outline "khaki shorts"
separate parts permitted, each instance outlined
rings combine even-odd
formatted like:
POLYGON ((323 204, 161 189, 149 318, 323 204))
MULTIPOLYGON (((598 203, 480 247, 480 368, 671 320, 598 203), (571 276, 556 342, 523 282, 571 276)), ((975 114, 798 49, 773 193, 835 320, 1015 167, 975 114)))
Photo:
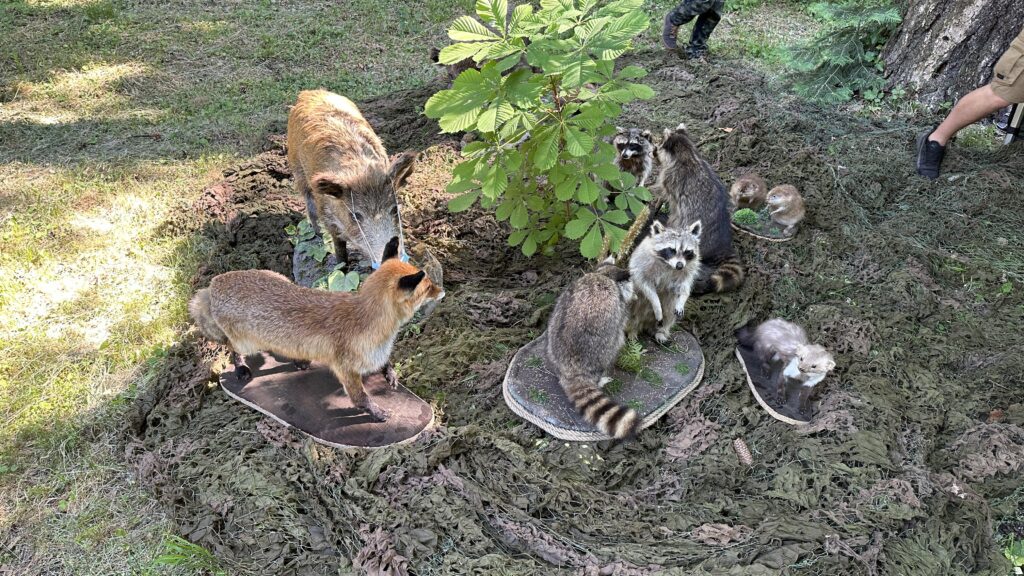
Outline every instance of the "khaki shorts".
POLYGON ((1024 28, 1021 33, 1013 40, 1009 48, 1002 56, 994 67, 992 83, 993 92, 1011 103, 1024 103, 1024 28))

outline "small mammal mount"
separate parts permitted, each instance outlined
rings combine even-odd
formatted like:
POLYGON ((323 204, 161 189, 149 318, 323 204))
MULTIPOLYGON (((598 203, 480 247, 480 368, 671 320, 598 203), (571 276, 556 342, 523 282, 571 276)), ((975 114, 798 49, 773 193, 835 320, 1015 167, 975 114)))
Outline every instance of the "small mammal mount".
POLYGON ((835 366, 834 358, 823 346, 809 343, 805 332, 799 325, 777 318, 766 321, 755 327, 750 324, 737 330, 736 335, 741 345, 751 347, 755 352, 765 374, 774 373, 776 378, 776 393, 780 404, 785 404, 788 400, 792 388, 799 388, 799 410, 806 413, 815 388, 835 366))
POLYGON ((616 439, 628 438, 635 434, 641 422, 637 412, 612 400, 601 388, 607 381, 606 376, 614 364, 625 341, 624 332, 629 311, 629 303, 635 298, 629 272, 605 262, 594 272, 585 274, 568 286, 558 299, 547 326, 548 358, 557 370, 559 383, 576 409, 586 421, 602 432, 616 439))
MULTIPOLYGON (((323 221, 333 240, 336 258, 342 263, 347 261, 347 249, 350 242, 370 261, 375 270, 380 264, 378 257, 390 239, 397 236, 401 243, 402 231, 396 190, 403 186, 412 172, 416 154, 410 151, 398 155, 391 161, 379 138, 353 102, 343 96, 323 90, 301 91, 289 115, 287 137, 289 164, 293 173, 296 191, 304 196, 310 221, 315 232, 319 234, 319 221, 323 221)), ((400 245, 400 253, 405 261, 404 246, 400 245)))
POLYGON ((701 270, 693 287, 693 295, 731 291, 740 288, 745 278, 744 268, 733 247, 729 200, 725 187, 712 168, 701 156, 696 146, 689 137, 685 125, 681 124, 674 130, 665 130, 663 141, 656 151, 662 167, 655 189, 669 206, 667 228, 684 229, 694 221, 701 220, 700 252, 701 270))
POLYGON ((392 387, 397 386, 397 379, 389 359, 399 329, 426 303, 441 300, 445 294, 420 269, 399 259, 399 238, 395 235, 384 248, 380 267, 365 280, 357 292, 331 292, 300 287, 278 273, 265 270, 252 270, 228 272, 214 277, 208 288, 199 290, 189 304, 189 310, 198 328, 208 339, 231 347, 236 376, 244 382, 253 376, 245 361, 244 356, 267 352, 295 360, 297 367, 306 368, 311 361, 326 364, 338 379, 351 401, 378 421, 385 421, 389 415, 374 403, 363 390, 362 377, 382 373, 392 387))
POLYGON ((616 151, 615 164, 621 171, 631 173, 636 179, 636 185, 645 187, 653 169, 655 148, 650 131, 637 128, 628 128, 616 127, 617 131, 611 141, 616 151))
POLYGON ((805 215, 805 207, 803 199, 798 190, 793 185, 780 185, 770 190, 767 197, 767 203, 772 221, 785 227, 785 233, 789 234, 795 231, 795 227, 802 221, 805 215))
POLYGON ((698 220, 684 229, 667 228, 658 221, 652 223, 649 235, 634 249, 629 261, 629 271, 638 297, 631 304, 626 333, 633 338, 640 333, 651 333, 659 343, 664 344, 669 340, 672 327, 677 319, 682 317, 684 308, 700 269, 700 240, 703 224, 698 220))
POLYGON ((764 180, 758 175, 754 173, 749 173, 738 178, 733 184, 730 189, 730 197, 734 207, 738 209, 747 208, 757 211, 765 205, 768 193, 768 189, 764 180))

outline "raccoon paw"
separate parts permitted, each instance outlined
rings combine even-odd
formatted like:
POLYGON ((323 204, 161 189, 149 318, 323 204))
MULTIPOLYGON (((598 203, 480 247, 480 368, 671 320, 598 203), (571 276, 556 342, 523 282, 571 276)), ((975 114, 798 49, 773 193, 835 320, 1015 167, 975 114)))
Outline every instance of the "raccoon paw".
POLYGON ((604 376, 599 380, 598 385, 599 389, 604 387, 614 379, 610 376, 604 376))
POLYGON ((249 367, 244 365, 237 365, 234 370, 234 374, 236 378, 239 382, 246 383, 252 380, 253 375, 249 367))
POLYGON ((668 330, 659 329, 655 334, 655 339, 659 344, 664 345, 669 342, 670 338, 670 334, 668 330))

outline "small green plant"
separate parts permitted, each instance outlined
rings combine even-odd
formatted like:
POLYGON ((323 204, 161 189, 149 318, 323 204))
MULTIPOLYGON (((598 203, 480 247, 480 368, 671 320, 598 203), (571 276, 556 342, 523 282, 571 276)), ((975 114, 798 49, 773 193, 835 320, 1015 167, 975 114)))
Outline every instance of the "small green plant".
POLYGON ((308 219, 304 219, 297 225, 290 225, 285 227, 285 231, 289 240, 296 248, 300 253, 307 253, 317 262, 322 264, 325 260, 328 253, 333 254, 333 243, 329 241, 325 235, 321 235, 319 241, 308 219))
POLYGON ((644 403, 637 399, 633 399, 626 402, 627 406, 635 411, 639 412, 643 411, 644 403))
POLYGON ((660 374, 648 367, 645 367, 641 370, 640 375, 641 379, 650 384, 656 387, 661 387, 664 383, 664 381, 660 374))
POLYGON ((640 374, 645 366, 645 357, 646 351, 640 341, 635 338, 629 338, 620 352, 616 362, 617 366, 624 371, 636 374, 640 374))
POLYGON ((346 273, 341 267, 336 267, 327 277, 326 285, 328 290, 334 292, 351 292, 356 291, 360 283, 361 278, 358 272, 352 271, 346 273))
POLYGON ((848 101, 857 95, 870 102, 876 102, 881 99, 885 82, 882 74, 884 62, 881 57, 881 51, 889 37, 901 22, 900 10, 893 4, 871 0, 847 0, 840 2, 820 2, 812 4, 807 10, 824 22, 824 29, 807 43, 791 49, 786 59, 789 66, 795 71, 792 75, 794 89, 799 94, 812 100, 833 104, 848 101))
POLYGON ((531 356, 526 362, 526 366, 533 368, 540 368, 543 364, 543 359, 537 356, 531 356))
POLYGON ((624 386, 623 382, 617 379, 613 379, 604 386, 604 390, 607 394, 612 396, 616 395, 621 392, 624 386))
POLYGON ((626 233, 627 208, 637 214, 651 197, 646 189, 635 186, 635 177, 619 171, 613 163, 615 151, 603 138, 614 134, 614 121, 628 102, 655 95, 648 86, 630 81, 647 75, 639 66, 627 66, 615 71, 615 60, 632 48, 632 39, 650 25, 642 0, 541 0, 539 11, 524 3, 510 11, 506 0, 476 0, 476 18, 462 15, 447 31, 454 43, 440 50, 439 62, 450 65, 471 58, 478 67, 463 71, 450 88, 434 94, 425 105, 426 116, 437 119, 443 132, 473 131, 478 138, 463 149, 464 161, 455 168, 448 192, 460 194, 449 202, 450 211, 464 211, 479 201, 482 207, 495 210, 496 219, 509 222, 513 230, 507 242, 529 256, 540 250, 549 254, 562 236, 579 241, 582 255, 596 258, 605 244, 616 250, 626 233), (610 205, 606 183, 621 191, 610 205))
POLYGON ((758 213, 746 207, 735 212, 732 216, 733 222, 744 225, 756 225, 759 220, 758 213))
POLYGON ((220 567, 219 563, 210 551, 199 545, 175 535, 169 535, 162 544, 163 552, 152 561, 153 566, 164 566, 179 567, 193 572, 209 574, 216 576, 227 576, 227 572, 220 567))
POLYGON ((1016 538, 1011 535, 1007 537, 1004 546, 1004 555, 1011 563, 1015 568, 1024 567, 1024 539, 1016 538))
POLYGON ((674 367, 675 371, 682 376, 685 376, 689 374, 691 369, 689 365, 685 362, 677 362, 674 367))
POLYGON ((536 403, 541 404, 547 404, 549 397, 547 392, 535 387, 531 387, 528 392, 528 396, 530 400, 536 403))

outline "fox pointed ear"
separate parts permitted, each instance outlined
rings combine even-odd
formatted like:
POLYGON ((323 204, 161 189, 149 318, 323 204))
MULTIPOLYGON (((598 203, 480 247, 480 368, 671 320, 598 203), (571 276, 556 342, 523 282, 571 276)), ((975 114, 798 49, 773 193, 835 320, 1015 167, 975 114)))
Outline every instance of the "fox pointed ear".
POLYGON ((651 225, 651 233, 654 237, 663 233, 665 229, 664 224, 657 220, 655 220, 651 225))
POLYGON ((702 231, 702 223, 700 219, 690 225, 689 232, 695 237, 699 239, 702 231))
POLYGON ((386 244, 382 257, 381 262, 382 263, 390 259, 398 256, 400 242, 399 237, 395 236, 386 244))
POLYGON ((314 175, 310 180, 311 187, 316 192, 344 200, 351 192, 351 188, 348 182, 338 177, 337 175, 328 173, 320 173, 314 175))
POLYGON ((392 182, 395 189, 402 187, 413 171, 413 167, 417 154, 412 151, 406 151, 396 156, 391 162, 388 173, 388 177, 392 182))
POLYGON ((399 279, 398 284, 399 289, 405 290, 411 292, 415 290, 425 276, 425 272, 421 270, 417 273, 403 276, 399 279))

